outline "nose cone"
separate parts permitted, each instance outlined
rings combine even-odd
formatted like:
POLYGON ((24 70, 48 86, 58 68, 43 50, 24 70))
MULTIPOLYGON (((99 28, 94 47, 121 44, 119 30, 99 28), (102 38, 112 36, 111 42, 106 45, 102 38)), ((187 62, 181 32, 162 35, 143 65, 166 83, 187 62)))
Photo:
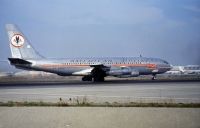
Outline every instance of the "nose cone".
POLYGON ((163 65, 160 69, 161 69, 163 73, 168 71, 172 69, 171 65, 167 64, 163 65))
POLYGON ((160 73, 164 73, 172 69, 172 65, 170 65, 167 61, 163 60, 159 66, 157 67, 159 67, 159 71, 160 73))
POLYGON ((167 66, 166 64, 166 71, 168 71, 172 69, 172 65, 168 64, 167 66))

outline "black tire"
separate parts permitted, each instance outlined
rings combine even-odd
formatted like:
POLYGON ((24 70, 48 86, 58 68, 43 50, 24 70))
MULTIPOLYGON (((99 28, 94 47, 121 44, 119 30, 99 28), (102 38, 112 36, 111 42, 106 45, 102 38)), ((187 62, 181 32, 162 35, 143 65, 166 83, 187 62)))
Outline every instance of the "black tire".
POLYGON ((153 75, 152 80, 156 80, 156 75, 153 75))
POLYGON ((96 77, 94 77, 94 82, 104 82, 105 81, 104 77, 100 76, 96 77))
POLYGON ((83 78, 82 76, 82 81, 92 81, 92 76, 84 76, 83 78))

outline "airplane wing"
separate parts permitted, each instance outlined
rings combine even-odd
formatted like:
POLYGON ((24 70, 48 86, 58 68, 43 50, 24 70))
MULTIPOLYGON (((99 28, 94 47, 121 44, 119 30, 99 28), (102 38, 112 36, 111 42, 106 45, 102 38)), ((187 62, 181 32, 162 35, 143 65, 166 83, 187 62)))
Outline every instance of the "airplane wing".
POLYGON ((98 63, 90 65, 90 67, 99 68, 111 68, 109 66, 105 66, 105 65, 101 63, 98 63))
POLYGON ((91 75, 91 73, 93 69, 94 68, 87 68, 89 69, 85 69, 77 72, 71 73, 74 75, 83 75, 83 76, 87 75, 91 75))
POLYGON ((109 71, 111 67, 103 64, 101 63, 98 63, 90 65, 90 67, 93 67, 93 70, 97 70, 95 69, 101 70, 105 72, 109 71))
POLYGON ((101 63, 98 63, 90 65, 90 68, 86 69, 76 72, 73 73, 73 75, 93 75, 91 76, 98 74, 103 74, 101 73, 106 74, 106 72, 110 70, 110 67, 106 66, 101 63))

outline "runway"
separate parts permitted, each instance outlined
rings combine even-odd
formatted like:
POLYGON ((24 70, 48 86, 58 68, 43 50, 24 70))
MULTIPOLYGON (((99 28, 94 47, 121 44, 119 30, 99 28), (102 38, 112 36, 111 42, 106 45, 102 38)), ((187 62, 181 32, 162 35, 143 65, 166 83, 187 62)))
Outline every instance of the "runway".
POLYGON ((115 102, 119 103, 136 102, 160 102, 169 103, 167 102, 174 103, 200 103, 200 81, 193 82, 189 81, 181 82, 173 81, 175 82, 150 82, 146 81, 142 82, 124 81, 114 81, 116 82, 109 81, 109 82, 94 84, 96 83, 79 82, 51 84, 46 84, 48 83, 42 84, 43 83, 37 84, 16 84, 18 85, 13 84, 9 85, 0 85, 0 102, 17 101, 34 101, 55 102, 59 102, 60 100, 65 101, 69 103, 77 102, 77 100, 85 100, 88 102, 99 103, 103 103, 107 102, 111 103, 115 102))

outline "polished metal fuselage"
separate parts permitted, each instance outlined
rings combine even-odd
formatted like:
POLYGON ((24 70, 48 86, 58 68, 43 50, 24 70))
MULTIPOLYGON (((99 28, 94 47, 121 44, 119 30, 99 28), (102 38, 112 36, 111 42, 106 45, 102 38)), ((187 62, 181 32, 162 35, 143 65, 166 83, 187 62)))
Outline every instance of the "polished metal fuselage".
POLYGON ((101 65, 105 66, 103 68, 106 72, 115 70, 119 70, 124 68, 136 71, 140 72, 139 73, 139 75, 158 74, 163 73, 171 69, 171 67, 168 62, 165 61, 161 59, 156 58, 136 57, 112 57, 108 58, 76 58, 56 59, 44 59, 32 60, 34 59, 27 60, 32 63, 31 66, 20 66, 17 68, 21 68, 29 70, 43 71, 52 73, 56 73, 56 74, 65 76, 74 75, 82 76, 86 75, 90 75, 90 74, 92 70, 95 66, 101 65))

